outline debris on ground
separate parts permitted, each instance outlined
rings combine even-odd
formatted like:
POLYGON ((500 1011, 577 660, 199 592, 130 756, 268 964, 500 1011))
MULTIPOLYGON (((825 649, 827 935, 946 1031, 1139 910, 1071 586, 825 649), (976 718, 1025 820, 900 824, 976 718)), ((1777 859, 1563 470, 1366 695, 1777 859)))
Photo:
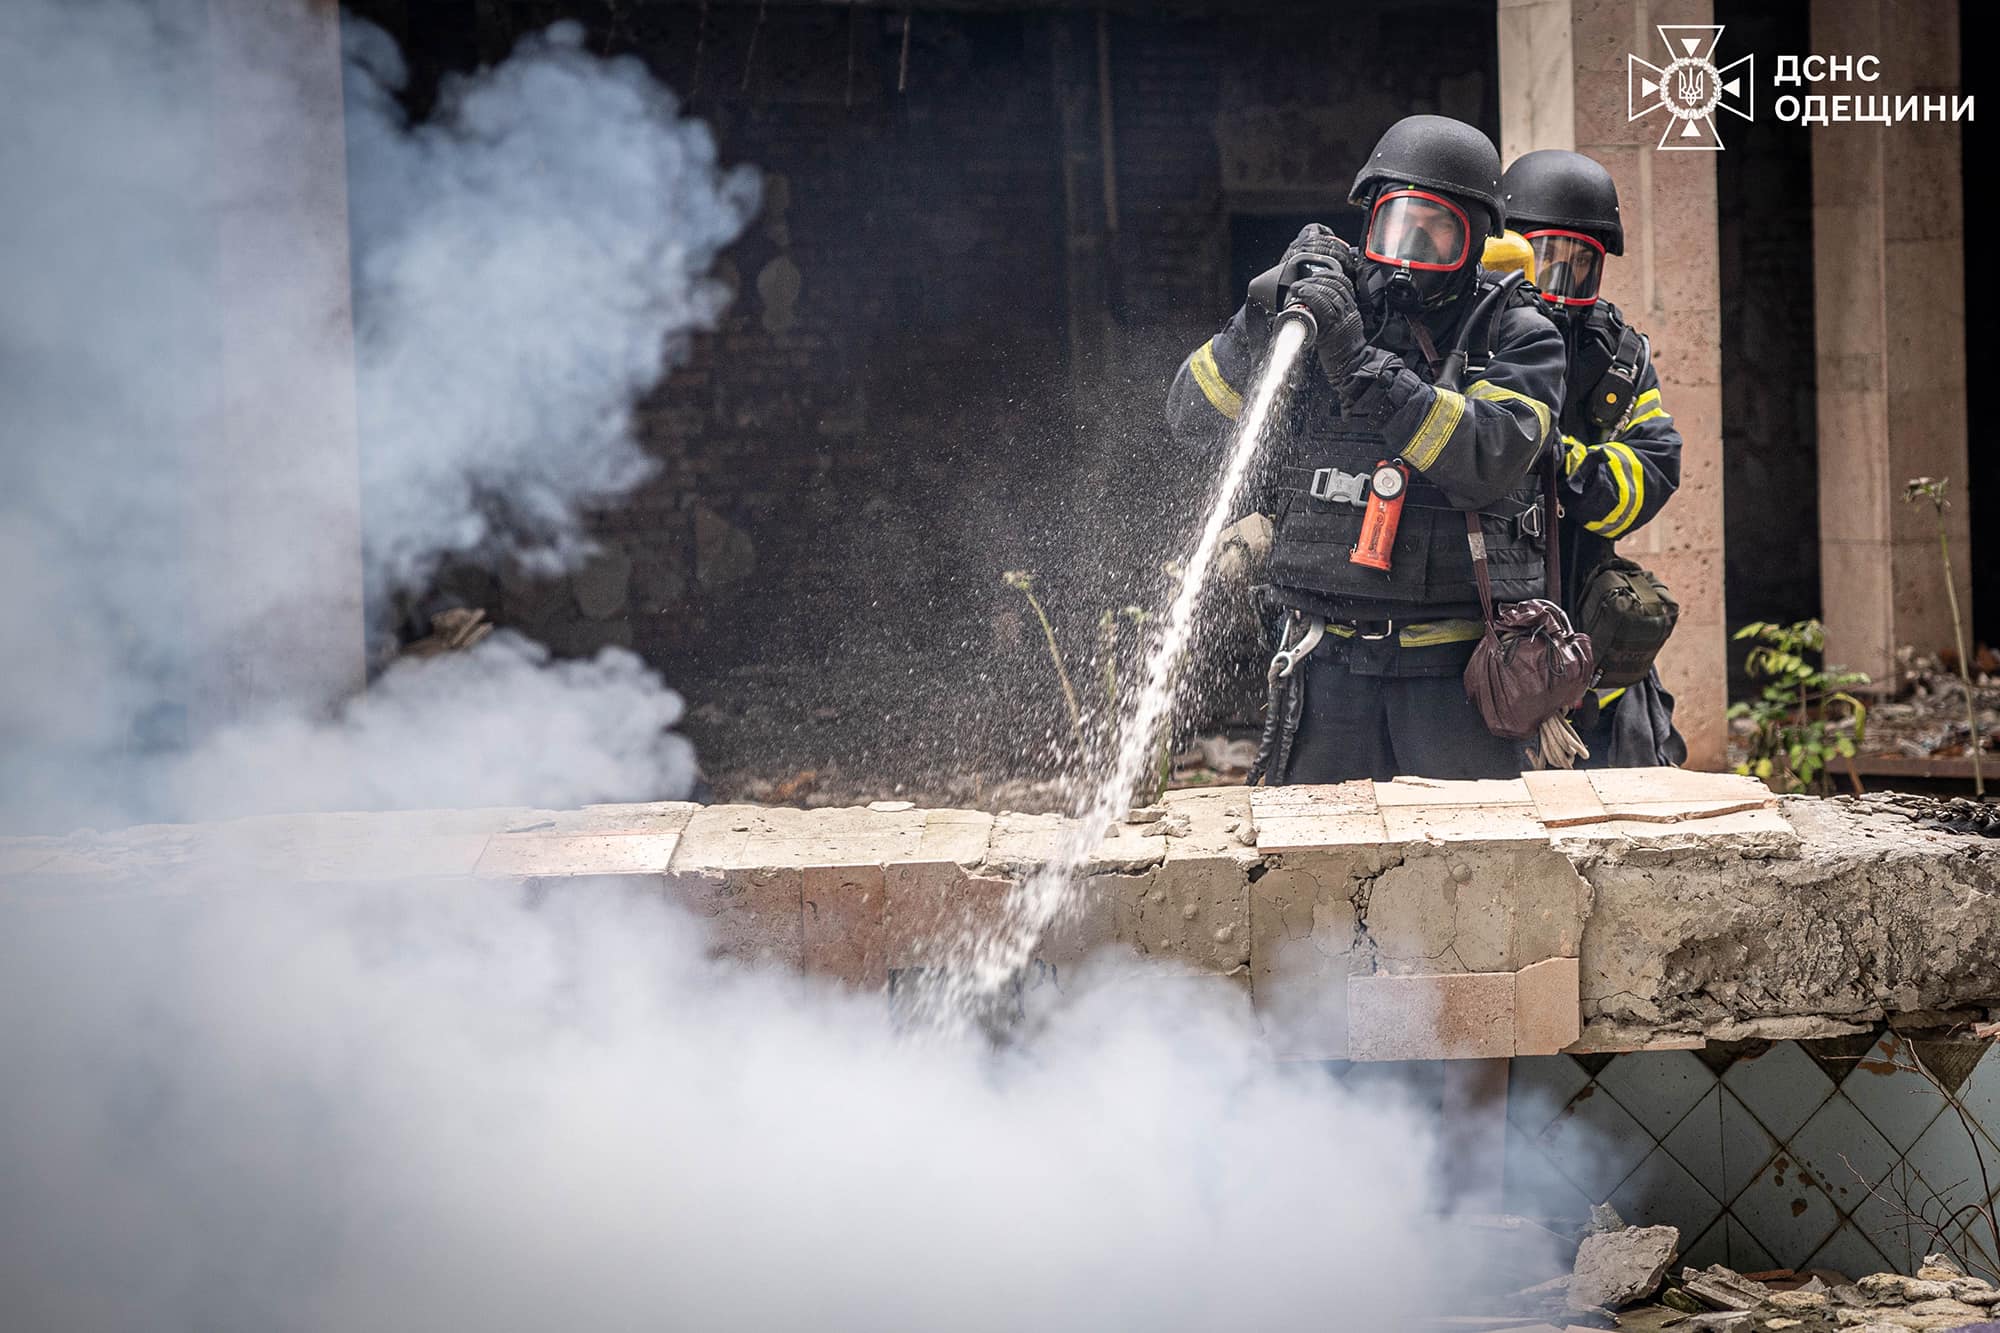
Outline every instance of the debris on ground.
POLYGON ((2000 1333, 2000 1287, 1966 1274, 1961 1266, 1942 1254, 1927 1255, 1915 1276, 1878 1272, 1855 1281, 1830 1270, 1776 1270, 1746 1275, 1719 1264, 1682 1268, 1677 1278, 1667 1275, 1680 1236, 1674 1227, 1610 1227, 1617 1215, 1596 1212, 1578 1250, 1572 1273, 1513 1293, 1479 1316, 1453 1316, 1422 1326, 1437 1333, 1570 1333, 1583 1328, 1612 1328, 1639 1333, 1908 1333, 1932 1330, 1960 1330, 1964 1333, 2000 1333))
POLYGON ((1585 1237, 1579 1249, 1566 1296, 1572 1308, 1603 1307, 1613 1310, 1645 1300, 1658 1290, 1672 1260, 1678 1255, 1679 1230, 1671 1225, 1607 1230, 1585 1237))
MULTIPOLYGON (((1866 752, 1914 758, 1964 758, 1970 754, 1970 736, 1966 716, 1966 691, 1955 665, 1935 655, 1919 655, 1907 647, 1898 652, 1897 696, 1869 707, 1865 728, 1866 752)), ((2000 728, 2000 684, 1988 667, 2000 663, 1991 650, 1982 645, 1974 659, 1973 700, 1979 720, 1983 752, 1994 752, 1996 728, 2000 728)))
POLYGON ((1880 1272, 1849 1283, 1841 1274, 1823 1272, 1762 1274, 1763 1282, 1716 1264, 1700 1270, 1685 1268, 1658 1291, 1654 1305, 1620 1312, 1618 1327, 1684 1333, 1905 1333, 1911 1330, 1968 1330, 1989 1328, 2000 1304, 2000 1288, 1967 1274, 1943 1255, 1928 1255, 1915 1277, 1880 1272))
POLYGON ((429 658, 449 652, 469 651, 493 632, 495 626, 487 620, 485 610, 478 608, 453 607, 439 612, 430 618, 431 634, 401 648, 401 656, 411 658, 429 658))
POLYGON ((1946 798, 1901 792, 1874 792, 1859 798, 1835 798, 1843 801, 1857 800, 1868 809, 1889 811, 1909 819, 1921 827, 1947 832, 1986 837, 2000 837, 2000 805, 1965 797, 1946 798))

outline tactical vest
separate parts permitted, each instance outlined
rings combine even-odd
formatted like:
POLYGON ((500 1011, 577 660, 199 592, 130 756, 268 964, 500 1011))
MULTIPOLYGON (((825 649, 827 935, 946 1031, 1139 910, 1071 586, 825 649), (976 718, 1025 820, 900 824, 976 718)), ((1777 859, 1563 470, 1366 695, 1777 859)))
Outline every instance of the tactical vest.
MULTIPOLYGON (((1288 447, 1281 454, 1273 480, 1278 498, 1268 576, 1276 602, 1338 619, 1411 620, 1480 616, 1480 606, 1464 518, 1438 488, 1413 471, 1392 550, 1391 569, 1383 572, 1349 561, 1363 522, 1364 507, 1342 499, 1320 500, 1330 473, 1366 475, 1396 452, 1379 431, 1343 419, 1337 397, 1322 379, 1314 379, 1294 397, 1288 447)), ((1532 467, 1508 496, 1481 511, 1494 599, 1503 603, 1546 595, 1540 469, 1532 467)), ((1405 363, 1428 383, 1434 376, 1423 355, 1408 356, 1405 363)))

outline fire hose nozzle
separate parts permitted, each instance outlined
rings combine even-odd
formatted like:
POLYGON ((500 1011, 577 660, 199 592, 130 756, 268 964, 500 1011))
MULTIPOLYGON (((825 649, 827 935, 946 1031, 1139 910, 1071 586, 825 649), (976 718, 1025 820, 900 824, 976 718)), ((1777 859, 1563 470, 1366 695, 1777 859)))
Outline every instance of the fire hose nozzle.
POLYGON ((1282 310, 1277 317, 1278 321, 1292 320, 1302 323, 1305 329, 1304 347, 1309 347, 1316 341, 1319 332, 1316 321, 1308 308, 1302 304, 1294 303, 1282 310))

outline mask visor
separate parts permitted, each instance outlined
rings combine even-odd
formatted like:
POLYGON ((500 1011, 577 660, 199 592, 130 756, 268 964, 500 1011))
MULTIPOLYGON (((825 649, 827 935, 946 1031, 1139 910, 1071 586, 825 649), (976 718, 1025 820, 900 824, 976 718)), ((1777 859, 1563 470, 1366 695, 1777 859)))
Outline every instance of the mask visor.
POLYGON ((1463 266, 1469 254, 1471 230, 1464 210, 1437 194, 1410 189, 1386 192, 1377 200, 1371 218, 1364 253, 1372 261, 1418 270, 1451 272, 1463 266))
POLYGON ((1598 299, 1605 253, 1604 244, 1579 232, 1552 229, 1528 232, 1524 235, 1534 252, 1536 283, 1546 300, 1563 306, 1590 306, 1598 299))

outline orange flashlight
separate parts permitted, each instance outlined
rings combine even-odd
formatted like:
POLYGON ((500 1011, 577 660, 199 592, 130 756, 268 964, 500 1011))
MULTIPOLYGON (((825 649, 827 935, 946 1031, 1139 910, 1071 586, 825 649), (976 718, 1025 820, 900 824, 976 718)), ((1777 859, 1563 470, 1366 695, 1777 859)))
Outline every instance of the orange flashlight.
POLYGON ((1408 468, 1399 461, 1388 460, 1378 463, 1372 475, 1358 543, 1350 552, 1350 563, 1386 572, 1390 570, 1393 547, 1407 490, 1408 468))

